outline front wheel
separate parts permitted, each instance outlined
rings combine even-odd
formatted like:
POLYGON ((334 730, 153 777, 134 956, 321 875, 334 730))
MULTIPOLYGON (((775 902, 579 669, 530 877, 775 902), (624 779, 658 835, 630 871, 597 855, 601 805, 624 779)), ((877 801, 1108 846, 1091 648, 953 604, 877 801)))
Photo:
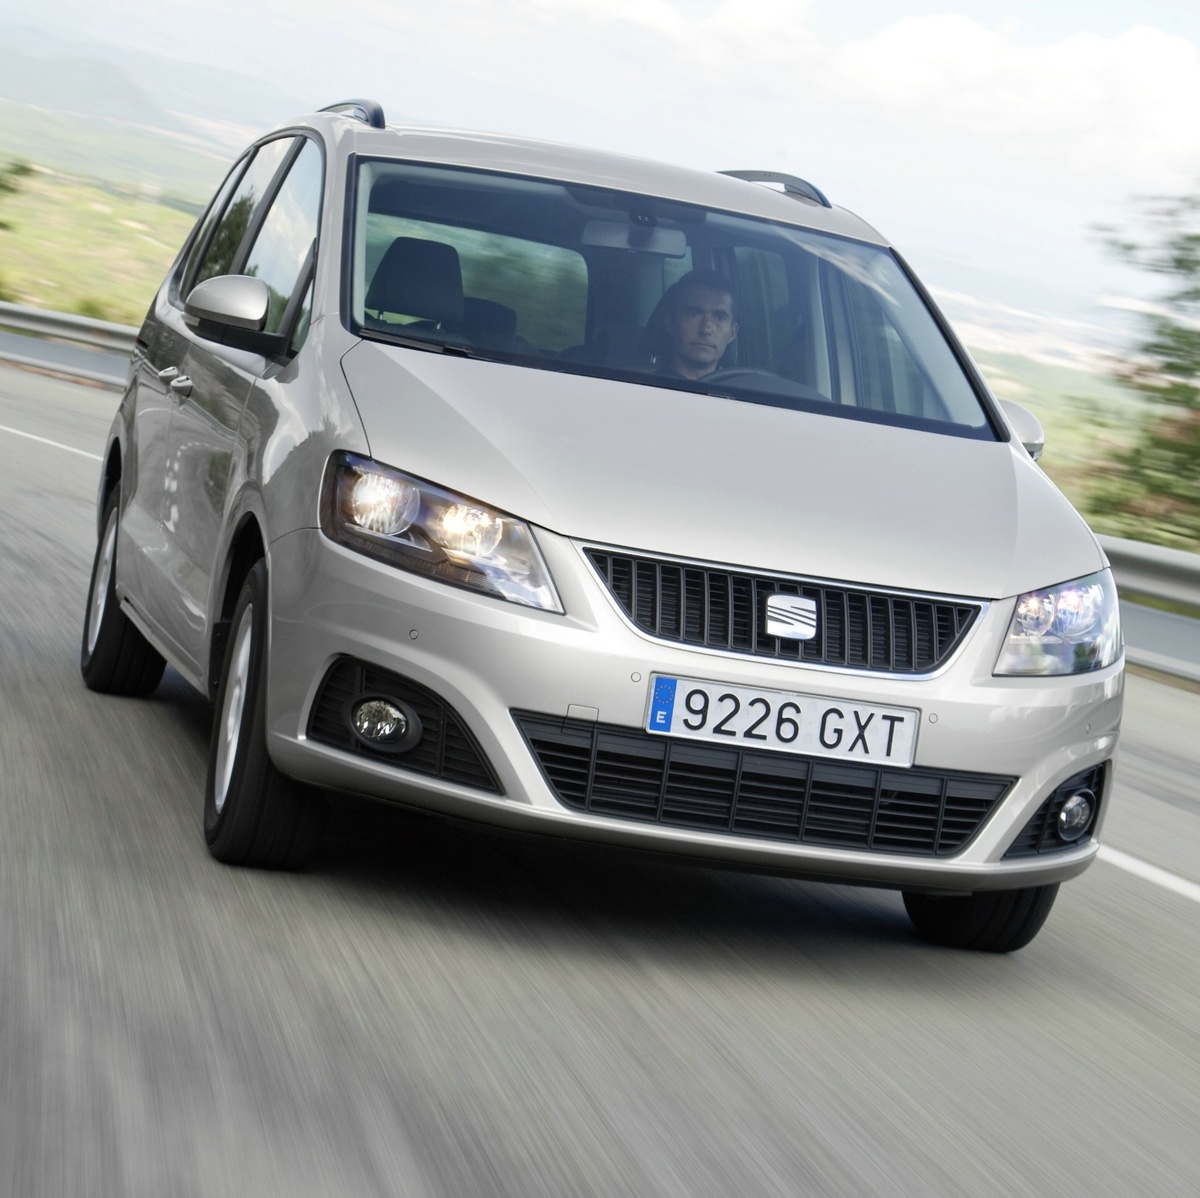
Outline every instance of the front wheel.
POLYGON ((121 610, 116 593, 116 568, 119 490, 114 488, 104 506, 101 524, 101 532, 94 559, 88 593, 80 656, 81 673, 86 686, 97 692, 129 696, 146 696, 156 689, 165 671, 165 661, 121 610))
POLYGON ((979 892, 964 896, 941 896, 911 891, 902 892, 905 908, 918 933, 923 939, 942 946, 1000 953, 1018 950, 1028 944, 1044 924, 1058 892, 1058 883, 1045 886, 1007 891, 979 892))
POLYGON ((205 796, 204 833, 212 856, 227 864, 274 869, 298 869, 308 862, 317 848, 326 812, 320 793, 283 775, 272 763, 266 747, 267 577, 265 562, 258 561, 247 576, 234 611, 217 700, 205 796))

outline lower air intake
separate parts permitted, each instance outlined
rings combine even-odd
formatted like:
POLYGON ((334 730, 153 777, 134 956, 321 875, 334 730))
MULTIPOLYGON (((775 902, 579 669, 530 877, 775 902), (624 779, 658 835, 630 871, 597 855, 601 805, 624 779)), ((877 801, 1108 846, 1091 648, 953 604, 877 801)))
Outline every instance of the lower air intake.
POLYGON ((958 852, 969 843, 1015 782, 1012 777, 922 769, 900 770, 783 754, 753 752, 666 738, 623 727, 570 720, 516 710, 512 713, 556 797, 567 807, 590 814, 747 837, 876 852, 944 856, 958 852))
MULTIPOLYGON (((1103 794, 1107 763, 1102 763, 1072 777, 1057 787, 1041 805, 1019 834, 1005 854, 1005 858, 1031 856, 1049 852, 1078 848, 1090 840, 1090 835, 1086 834, 1071 841, 1062 840, 1057 831, 1059 814, 1069 797, 1081 790, 1088 790, 1099 799, 1103 794)), ((1099 813, 1098 808, 1092 822, 1093 828, 1099 813)))
POLYGON ((331 666, 318 690, 309 721, 309 739, 404 770, 409 770, 500 794, 502 789, 481 748, 454 709, 430 690, 396 674, 351 658, 341 658, 331 666), (419 718, 423 734, 416 746, 400 755, 386 749, 372 747, 352 732, 348 715, 355 700, 364 694, 393 697, 410 706, 419 718))

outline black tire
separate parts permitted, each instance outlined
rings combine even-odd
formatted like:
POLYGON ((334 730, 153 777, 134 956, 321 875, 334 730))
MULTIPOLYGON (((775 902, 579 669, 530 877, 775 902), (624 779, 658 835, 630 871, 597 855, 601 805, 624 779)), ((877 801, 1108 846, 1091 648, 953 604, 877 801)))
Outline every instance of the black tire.
POLYGON ((93 563, 84 618, 80 660, 81 673, 86 686, 97 692, 128 696, 145 696, 154 691, 163 677, 165 661, 121 610, 116 595, 116 546, 118 527, 118 491, 115 487, 105 503, 101 523, 101 531, 93 563))
POLYGON ((210 853, 225 864, 271 869, 299 869, 309 862, 317 849, 325 817, 325 805, 319 791, 292 780, 278 770, 269 757, 266 742, 266 676, 268 613, 266 564, 260 559, 248 573, 233 613, 216 705, 204 802, 204 834, 210 853))
POLYGON ((966 896, 940 896, 908 891, 903 892, 904 907, 922 939, 942 946, 999 953, 1015 951, 1027 945, 1042 927, 1054 903, 1058 890, 1058 884, 1008 891, 979 892, 966 896))

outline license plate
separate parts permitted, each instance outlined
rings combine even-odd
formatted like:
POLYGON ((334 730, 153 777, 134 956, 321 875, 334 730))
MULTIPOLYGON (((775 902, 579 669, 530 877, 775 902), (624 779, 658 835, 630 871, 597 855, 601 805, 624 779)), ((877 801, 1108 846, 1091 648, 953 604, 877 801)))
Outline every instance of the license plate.
POLYGON ((702 680, 652 674, 646 728, 648 732, 746 748, 795 753, 905 767, 913 763, 920 710, 876 705, 823 696, 733 686, 702 680))

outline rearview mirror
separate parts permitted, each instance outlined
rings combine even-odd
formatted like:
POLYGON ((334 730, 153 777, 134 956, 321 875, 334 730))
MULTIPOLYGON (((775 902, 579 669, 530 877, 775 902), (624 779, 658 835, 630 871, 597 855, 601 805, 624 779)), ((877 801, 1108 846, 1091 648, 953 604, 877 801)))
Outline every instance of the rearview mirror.
POLYGON ((591 247, 624 249, 673 258, 683 258, 687 251, 687 238, 682 230, 661 228, 634 220, 627 222, 595 219, 585 225, 582 236, 583 245, 591 247))
POLYGON ((1039 460, 1043 453, 1045 440, 1044 431, 1037 417, 1027 409, 1013 401, 999 400, 1000 406, 1011 430, 1035 462, 1039 460))
POLYGON ((265 326, 269 308, 269 292, 267 286, 261 279, 246 275, 224 275, 205 280, 192 289, 185 302, 185 313, 195 321, 203 321, 230 328, 260 332, 265 326))

